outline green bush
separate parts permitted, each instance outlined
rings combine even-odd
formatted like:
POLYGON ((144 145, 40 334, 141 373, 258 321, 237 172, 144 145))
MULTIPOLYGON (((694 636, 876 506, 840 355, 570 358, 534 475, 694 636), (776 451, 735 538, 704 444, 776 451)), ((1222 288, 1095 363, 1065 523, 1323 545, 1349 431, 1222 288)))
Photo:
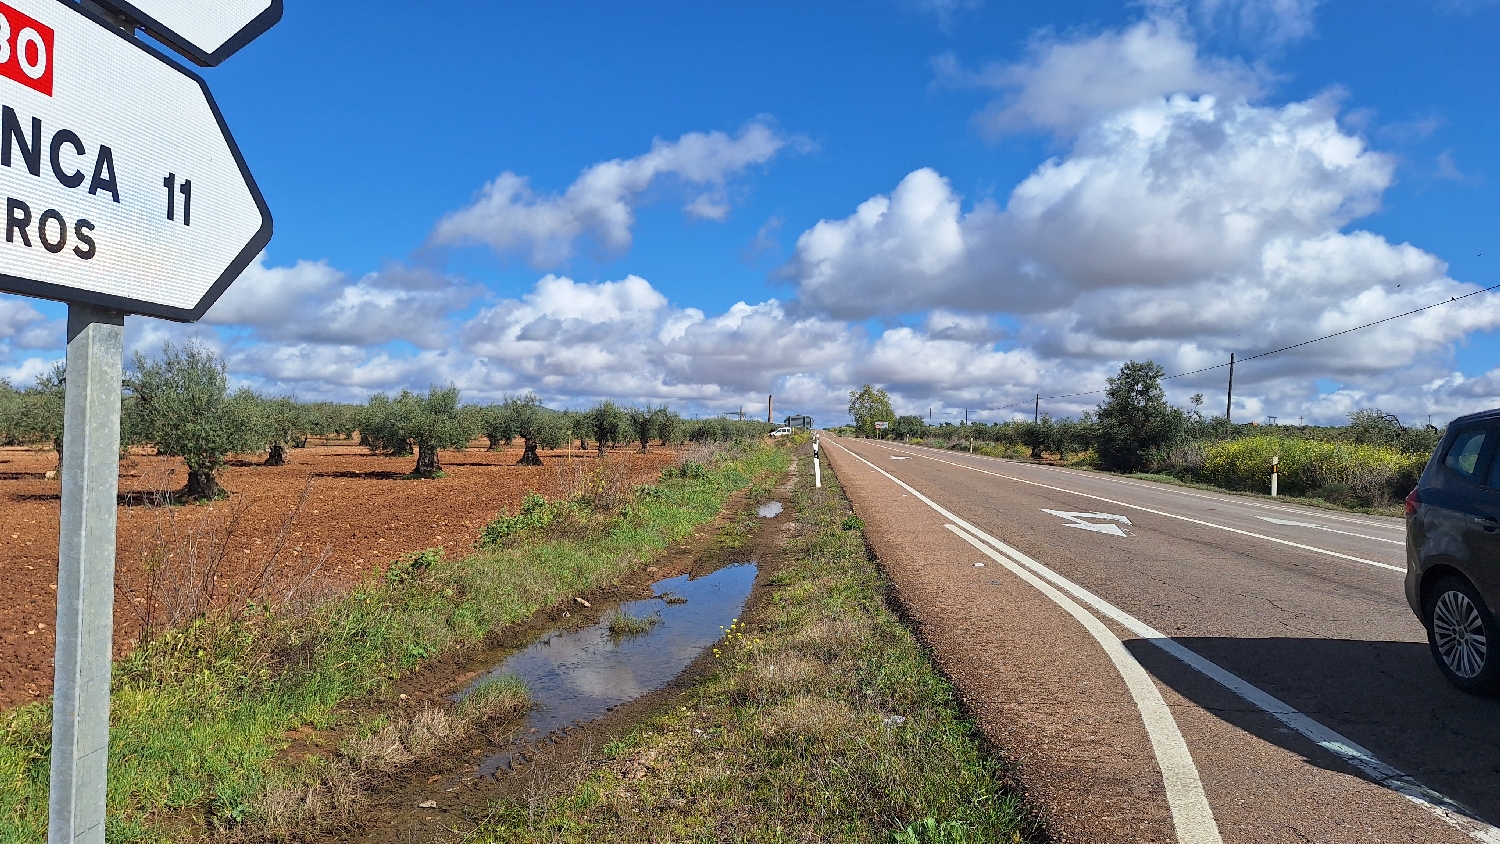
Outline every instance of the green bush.
POLYGON ((1230 489, 1260 491, 1268 488, 1272 457, 1280 456, 1279 489, 1282 494, 1323 498, 1334 503, 1381 504, 1404 496, 1415 483, 1427 460, 1427 454, 1405 453, 1389 447, 1262 435, 1212 443, 1203 446, 1202 466, 1195 473, 1201 480, 1230 489))
POLYGON ((571 511, 575 505, 566 501, 549 502, 540 494, 530 493, 525 496, 517 514, 513 516, 502 515, 493 520, 482 530, 477 545, 482 548, 502 546, 508 541, 528 532, 545 530, 571 511))

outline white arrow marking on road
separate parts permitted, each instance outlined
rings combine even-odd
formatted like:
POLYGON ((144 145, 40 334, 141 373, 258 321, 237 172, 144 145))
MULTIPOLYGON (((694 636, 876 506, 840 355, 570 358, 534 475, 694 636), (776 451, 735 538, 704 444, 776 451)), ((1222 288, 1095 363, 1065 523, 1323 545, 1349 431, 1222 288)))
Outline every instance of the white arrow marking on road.
POLYGON ((1257 518, 1271 523, 1288 526, 1294 526, 1310 528, 1320 528, 1321 526, 1316 524, 1297 521, 1280 519, 1262 516, 1257 516, 1257 518))
POLYGON ((1127 517, 1113 514, 1101 513, 1085 513, 1050 510, 1043 508, 1043 512, 1066 519, 1069 523, 1064 526, 1124 537, 1131 536, 1115 524, 1097 524, 1084 519, 1104 520, 1122 523, 1128 525, 1132 524, 1127 517))
POLYGON ((1344 531, 1312 523, 1261 516, 1255 518, 1271 523, 1286 526, 1291 526, 1315 529, 1338 534, 1375 541, 1401 545, 1404 541, 1382 537, 1378 537, 1344 531))
POLYGON ((140 24, 161 41, 199 65, 215 66, 276 23, 282 16, 282 0, 156 0, 99 0, 140 24))

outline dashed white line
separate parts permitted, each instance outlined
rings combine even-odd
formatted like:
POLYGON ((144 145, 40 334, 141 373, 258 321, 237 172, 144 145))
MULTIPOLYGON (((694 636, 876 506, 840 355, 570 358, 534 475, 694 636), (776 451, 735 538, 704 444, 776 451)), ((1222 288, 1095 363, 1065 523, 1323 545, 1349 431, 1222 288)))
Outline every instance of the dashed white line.
POLYGON ((1301 549, 1404 574, 1407 569, 1331 550, 1214 523, 1194 518, 1078 491, 1054 486, 961 463, 921 454, 924 459, 1016 482, 1099 501, 1161 516, 1301 549))
POLYGON ((1404 545, 1403 540, 1398 540, 1371 536, 1344 531, 1313 523, 1282 519, 1265 516, 1256 516, 1257 519, 1285 526, 1293 526, 1319 530, 1352 537, 1374 541, 1400 545, 1404 545))
MULTIPOLYGON (((1271 504, 1241 496, 1214 495, 1198 493, 1160 483, 1146 483, 1100 473, 1083 471, 1054 466, 1018 464, 1013 461, 977 454, 964 454, 969 458, 1022 466, 1027 468, 1080 477, 1093 480, 1215 502, 1303 515, 1308 516, 1307 509, 1271 504)), ((1405 525, 1399 522, 1394 524, 1319 512, 1316 517, 1327 520, 1343 522, 1376 529, 1404 531, 1405 525)), ((946 454, 947 452, 925 446, 904 446, 909 449, 917 448, 946 454)), ((884 448, 896 450, 892 445, 880 444, 884 448)))

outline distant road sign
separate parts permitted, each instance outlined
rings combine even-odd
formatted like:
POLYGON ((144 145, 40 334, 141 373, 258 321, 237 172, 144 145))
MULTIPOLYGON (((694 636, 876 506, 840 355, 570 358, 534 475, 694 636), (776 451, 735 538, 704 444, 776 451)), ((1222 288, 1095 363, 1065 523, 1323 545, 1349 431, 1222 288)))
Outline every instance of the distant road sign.
POLYGON ((878 430, 883 430, 889 428, 889 423, 885 421, 875 421, 874 424, 874 428, 878 430))
POLYGON ((4 239, 0 243, 0 290, 186 321, 197 320, 271 239, 271 216, 205 84, 197 76, 70 3, 53 0, 0 0, 0 143, 0 196, 4 196, 4 239))
POLYGON ((283 12, 283 0, 96 0, 142 26, 150 34, 200 66, 216 66, 279 21, 283 12))

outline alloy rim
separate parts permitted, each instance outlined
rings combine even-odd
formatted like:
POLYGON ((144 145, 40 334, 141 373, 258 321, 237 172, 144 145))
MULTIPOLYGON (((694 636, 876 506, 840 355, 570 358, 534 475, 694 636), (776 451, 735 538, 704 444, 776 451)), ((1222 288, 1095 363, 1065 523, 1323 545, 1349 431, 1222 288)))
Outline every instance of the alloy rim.
POLYGON ((1439 652, 1447 667, 1456 675, 1465 679, 1473 679, 1484 669, 1487 655, 1487 639, 1478 607, 1462 592, 1454 590, 1445 592, 1438 599, 1433 614, 1433 635, 1439 652))

